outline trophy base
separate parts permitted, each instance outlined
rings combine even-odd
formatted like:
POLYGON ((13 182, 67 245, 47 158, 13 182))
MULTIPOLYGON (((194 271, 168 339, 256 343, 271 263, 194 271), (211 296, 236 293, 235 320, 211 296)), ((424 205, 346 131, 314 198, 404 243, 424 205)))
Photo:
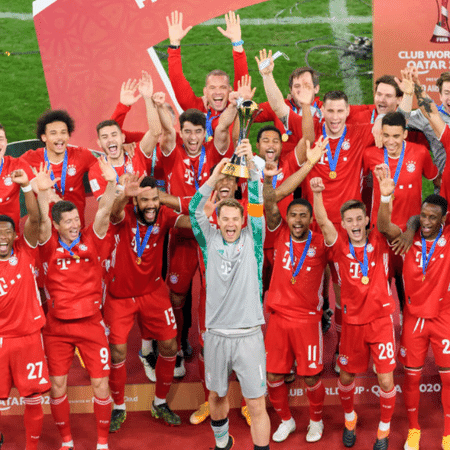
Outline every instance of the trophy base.
POLYGON ((430 42, 437 43, 449 43, 450 41, 450 31, 444 28, 439 25, 436 25, 434 31, 432 38, 431 37, 430 42))
POLYGON ((221 172, 222 174, 229 175, 241 178, 245 178, 248 179, 249 177, 249 172, 247 167, 242 165, 238 165, 230 163, 227 163, 221 172))

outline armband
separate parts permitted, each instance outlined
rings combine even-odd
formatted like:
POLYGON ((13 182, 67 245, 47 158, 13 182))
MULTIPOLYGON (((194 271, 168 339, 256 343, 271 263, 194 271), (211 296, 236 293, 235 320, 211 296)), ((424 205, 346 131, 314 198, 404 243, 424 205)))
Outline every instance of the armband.
POLYGON ((235 47, 240 46, 244 44, 244 42, 241 38, 241 40, 234 42, 232 42, 232 46, 235 47))
POLYGON ((384 203, 389 203, 391 199, 392 195, 388 195, 388 196, 381 195, 381 202, 384 203))
POLYGON ((168 47, 168 48, 173 49, 179 49, 180 47, 180 45, 172 45, 171 43, 168 47))
POLYGON ((22 187, 21 185, 21 188, 22 192, 26 193, 32 191, 32 187, 29 183, 28 185, 22 187))

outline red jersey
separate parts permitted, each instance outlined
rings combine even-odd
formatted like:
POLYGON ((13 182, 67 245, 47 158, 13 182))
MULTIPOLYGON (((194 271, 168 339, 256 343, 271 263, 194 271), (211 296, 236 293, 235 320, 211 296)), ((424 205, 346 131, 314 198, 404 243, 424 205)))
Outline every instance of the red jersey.
POLYGON ((107 239, 97 237, 92 224, 81 231, 79 243, 73 247, 72 251, 77 258, 71 255, 60 243, 58 234, 55 229, 48 241, 40 245, 40 256, 44 269, 46 293, 48 297, 49 314, 53 314, 57 318, 61 320, 72 320, 93 316, 101 306, 102 294, 102 268, 100 262, 102 254, 101 248, 108 245, 107 239))
MULTIPOLYGON (((345 138, 342 144, 337 165, 335 170, 336 174, 335 178, 330 178, 330 162, 326 153, 312 169, 302 184, 302 191, 305 198, 313 205, 313 194, 310 187, 310 180, 315 177, 321 177, 325 186, 323 193, 323 200, 329 219, 336 224, 341 222, 340 212, 340 208, 345 201, 352 199, 361 200, 362 178, 363 173, 362 160, 365 148, 369 145, 373 145, 372 125, 368 124, 364 125, 346 125, 347 130, 345 138)), ((301 118, 293 114, 289 114, 289 126, 296 135, 301 128, 301 118)), ((331 150, 332 157, 334 158, 336 150, 340 137, 329 139, 329 146, 331 150)), ((322 135, 322 122, 315 124, 315 135, 317 139, 322 135)))
MULTIPOLYGON (((422 175, 426 178, 432 180, 438 175, 438 169, 434 164, 428 150, 423 146, 409 142, 405 142, 405 150, 401 169, 394 194, 393 207, 391 221, 397 225, 404 231, 408 220, 411 216, 420 214, 422 193, 422 175)), ((384 163, 384 150, 376 147, 370 147, 365 150, 363 159, 365 172, 371 171, 373 173, 376 165, 384 163)), ((373 175, 374 181, 371 214, 371 223, 376 224, 378 211, 380 203, 380 192, 379 185, 374 173, 373 175)), ((388 157, 391 176, 393 179, 399 162, 399 158, 388 157)))
MULTIPOLYGON (((450 201, 450 164, 446 164, 444 170, 442 174, 442 182, 440 191, 440 195, 444 197, 448 201, 450 201)), ((444 147, 447 155, 447 160, 450 160, 450 129, 448 125, 446 125, 440 138, 440 140, 444 147)))
MULTIPOLYGON (((138 143, 135 149, 135 153, 133 158, 130 158, 126 155, 124 155, 124 163, 119 166, 113 166, 118 176, 119 177, 125 173, 136 174, 138 171, 140 175, 147 174, 147 165, 150 158, 145 155, 141 149, 139 143, 138 143)), ((89 181, 92 192, 96 199, 102 196, 107 186, 107 182, 103 177, 98 161, 89 169, 89 181)))
MULTIPOLYGON (((433 318, 438 316, 440 311, 449 305, 449 301, 444 301, 444 297, 448 295, 450 280, 450 226, 445 226, 442 234, 436 245, 432 256, 427 266, 425 278, 423 281, 422 246, 420 230, 415 235, 412 247, 403 257, 404 261, 403 266, 403 276, 406 300, 405 304, 409 313, 417 317, 424 318, 433 318)), ((426 251, 428 255, 434 241, 426 241, 426 251)))
POLYGON ((26 240, 24 236, 20 236, 13 244, 13 254, 6 260, 0 260, 0 337, 17 337, 29 335, 41 329, 45 323, 45 316, 42 308, 35 277, 35 262, 37 254, 37 247, 33 248, 26 240))
MULTIPOLYGON (((111 279, 108 289, 112 296, 118 298, 130 298, 148 294, 157 289, 164 283, 161 273, 163 257, 163 242, 167 231, 175 226, 179 215, 162 205, 159 210, 158 215, 151 231, 147 244, 141 257, 140 265, 137 261, 137 247, 136 242, 137 220, 131 205, 126 206, 124 219, 119 223, 113 225, 116 237, 116 247, 112 256, 110 274, 111 279)), ((146 233, 149 227, 140 224, 139 228, 140 244, 142 245, 146 233)))
POLYGON ((119 102, 116 107, 116 108, 111 117, 111 120, 115 120, 118 124, 122 130, 125 135, 125 143, 140 142, 146 133, 143 132, 137 132, 131 131, 133 132, 123 130, 123 126, 126 115, 130 110, 132 106, 127 106, 119 102))
POLYGON ((369 234, 367 247, 368 271, 369 283, 364 285, 361 280, 362 276, 359 262, 364 262, 364 247, 354 247, 356 261, 350 252, 348 234, 339 233, 336 242, 330 247, 331 251, 330 258, 334 263, 338 275, 341 288, 341 304, 343 316, 346 323, 356 325, 369 324, 372 320, 392 314, 395 309, 394 302, 390 288, 388 278, 389 269, 388 265, 389 259, 389 249, 387 241, 375 228, 369 234))
MULTIPOLYGON (((296 283, 292 284, 293 272, 290 255, 290 233, 288 225, 283 221, 277 229, 271 232, 275 238, 275 256, 273 272, 266 300, 266 307, 269 312, 274 312, 288 319, 293 320, 299 319, 317 322, 321 319, 323 299, 322 294, 322 282, 324 270, 327 263, 327 252, 322 234, 313 232, 311 242, 302 267, 295 279, 296 283)), ((306 245, 306 241, 298 242, 293 240, 294 268, 298 264, 306 245)))
MULTIPOLYGON (((86 195, 83 182, 83 176, 96 161, 95 156, 88 149, 80 147, 68 146, 66 150, 68 158, 67 161, 67 171, 64 190, 63 194, 61 184, 62 180, 57 182, 57 188, 53 189, 64 199, 73 202, 76 206, 78 210, 82 224, 84 226, 84 215, 86 200, 86 195)), ((45 163, 44 152, 44 148, 28 151, 20 158, 38 171, 41 163, 45 163)), ((63 165, 63 160, 59 163, 55 164, 51 163, 50 166, 55 178, 62 177, 63 165)))
POLYGON ((17 230, 19 226, 20 216, 20 185, 12 181, 11 175, 13 171, 20 169, 25 170, 30 179, 34 177, 27 163, 23 162, 20 158, 14 158, 10 156, 4 156, 0 163, 1 168, 0 171, 0 214, 7 215, 13 219, 17 230))

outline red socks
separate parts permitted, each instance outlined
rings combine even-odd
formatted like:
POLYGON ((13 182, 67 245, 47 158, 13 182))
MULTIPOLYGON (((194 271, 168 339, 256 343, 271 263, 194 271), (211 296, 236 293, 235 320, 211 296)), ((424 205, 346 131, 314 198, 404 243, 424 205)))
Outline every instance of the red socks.
POLYGON ((42 406, 42 395, 36 395, 32 397, 26 397, 24 400, 25 406, 24 419, 26 434, 26 450, 37 450, 38 444, 42 429, 44 416, 42 406))
POLYGON ((155 396, 161 399, 165 399, 170 389, 173 379, 174 371, 176 360, 176 356, 164 356, 160 354, 158 358, 155 370, 156 379, 155 392, 155 396))
POLYGON ((395 405, 396 397, 396 391, 395 386, 391 391, 387 392, 383 391, 380 387, 380 401, 381 417, 380 421, 385 423, 389 423, 392 417, 395 405))
POLYGON ((101 399, 95 396, 94 397, 94 411, 96 419, 97 424, 97 428, 98 444, 104 445, 107 444, 108 440, 111 412, 111 398, 109 395, 106 399, 101 399))
POLYGON ((409 424, 409 429, 415 428, 420 430, 418 419, 419 411, 420 389, 421 369, 415 369, 405 368, 405 375, 403 389, 404 400, 407 411, 408 422, 409 424))
POLYGON ((309 402, 310 420, 318 422, 318 421, 322 420, 323 403, 325 396, 325 389, 321 380, 320 380, 313 386, 306 386, 306 392, 309 402))
POLYGON ((269 398, 274 408, 281 420, 288 421, 292 416, 289 408, 288 399, 288 388, 283 380, 271 382, 267 381, 267 383, 269 398))
POLYGON ((441 399, 443 407, 444 415, 444 436, 450 435, 450 371, 439 371, 440 376, 442 384, 442 388, 441 399))
POLYGON ((126 360, 116 364, 111 363, 111 368, 109 380, 109 384, 111 392, 112 397, 116 405, 122 405, 124 402, 124 394, 125 390, 126 378, 127 377, 125 364, 126 360))
POLYGON ((350 414, 354 409, 354 398, 355 384, 354 380, 350 385, 343 385, 339 379, 338 381, 338 391, 342 406, 346 414, 350 414))
POLYGON ((67 394, 57 398, 50 398, 51 411, 56 425, 59 431, 62 438, 63 442, 67 442, 72 440, 71 432, 70 427, 70 408, 67 396, 67 394))

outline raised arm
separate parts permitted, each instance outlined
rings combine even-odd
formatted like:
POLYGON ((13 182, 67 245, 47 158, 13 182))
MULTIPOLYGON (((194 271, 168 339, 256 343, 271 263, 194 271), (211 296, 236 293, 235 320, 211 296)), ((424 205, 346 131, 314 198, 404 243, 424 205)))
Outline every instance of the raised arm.
POLYGON ((139 174, 132 174, 128 173, 121 177, 121 181, 122 185, 118 185, 117 188, 115 198, 110 215, 110 221, 113 223, 118 223, 124 218, 125 214, 124 209, 127 204, 131 198, 136 196, 150 188, 141 188, 140 184, 146 175, 139 176, 139 174))
POLYGON ((311 189, 313 193, 313 205, 315 217, 318 224, 321 229, 324 238, 327 245, 331 245, 336 242, 337 236, 337 231, 334 225, 328 218, 326 210, 324 206, 322 193, 325 187, 321 178, 318 177, 311 179, 311 189))
POLYGON ((403 93, 403 97, 401 102, 399 108, 408 115, 412 111, 412 107, 414 92, 414 82, 410 71, 407 67, 407 69, 401 70, 402 81, 395 76, 395 80, 403 93))
POLYGON ((269 230, 274 230, 278 227, 281 222, 282 218, 277 204, 276 191, 273 187, 272 179, 273 181, 273 176, 275 176, 282 171, 276 168, 276 164, 269 163, 265 165, 264 172, 263 195, 264 210, 266 219, 267 226, 269 230))
POLYGON ((98 237, 103 238, 106 234, 109 226, 111 213, 115 199, 116 185, 116 173, 109 159, 107 161, 103 156, 98 159, 102 175, 107 182, 107 185, 104 194, 100 197, 99 206, 95 217, 93 227, 98 237))
POLYGON ((270 49, 268 53, 267 53, 265 49, 260 50, 260 56, 255 58, 258 65, 263 61, 270 58, 270 64, 265 68, 259 71, 263 79, 264 88, 270 105, 272 109, 285 126, 287 128, 289 108, 286 104, 282 93, 277 85, 273 76, 274 63, 272 59, 272 52, 270 49))
POLYGON ((214 132, 214 143, 215 147, 220 154, 223 155, 226 153, 230 145, 230 127, 233 123, 236 117, 237 111, 236 105, 236 101, 239 95, 237 92, 231 92, 229 95, 229 103, 226 108, 222 113, 219 118, 219 120, 214 132))
POLYGON ((244 51, 243 46, 243 42, 241 36, 240 16, 235 14, 234 11, 230 11, 225 14, 226 30, 220 27, 217 27, 218 31, 224 36, 230 40, 233 46, 233 51, 240 53, 244 51))
POLYGON ((151 154, 159 139, 161 134, 161 124, 158 112, 155 106, 152 98, 153 96, 153 82, 150 75, 146 71, 142 71, 142 75, 138 85, 139 92, 143 97, 145 102, 148 125, 148 130, 145 134, 140 143, 141 150, 148 156, 151 154))
POLYGON ((160 143, 160 147, 163 154, 166 155, 170 153, 174 149, 176 142, 176 131, 173 122, 173 118, 170 113, 166 106, 165 101, 165 94, 162 92, 158 92, 153 95, 153 101, 157 109, 158 114, 160 122, 162 129, 162 133, 160 143))

